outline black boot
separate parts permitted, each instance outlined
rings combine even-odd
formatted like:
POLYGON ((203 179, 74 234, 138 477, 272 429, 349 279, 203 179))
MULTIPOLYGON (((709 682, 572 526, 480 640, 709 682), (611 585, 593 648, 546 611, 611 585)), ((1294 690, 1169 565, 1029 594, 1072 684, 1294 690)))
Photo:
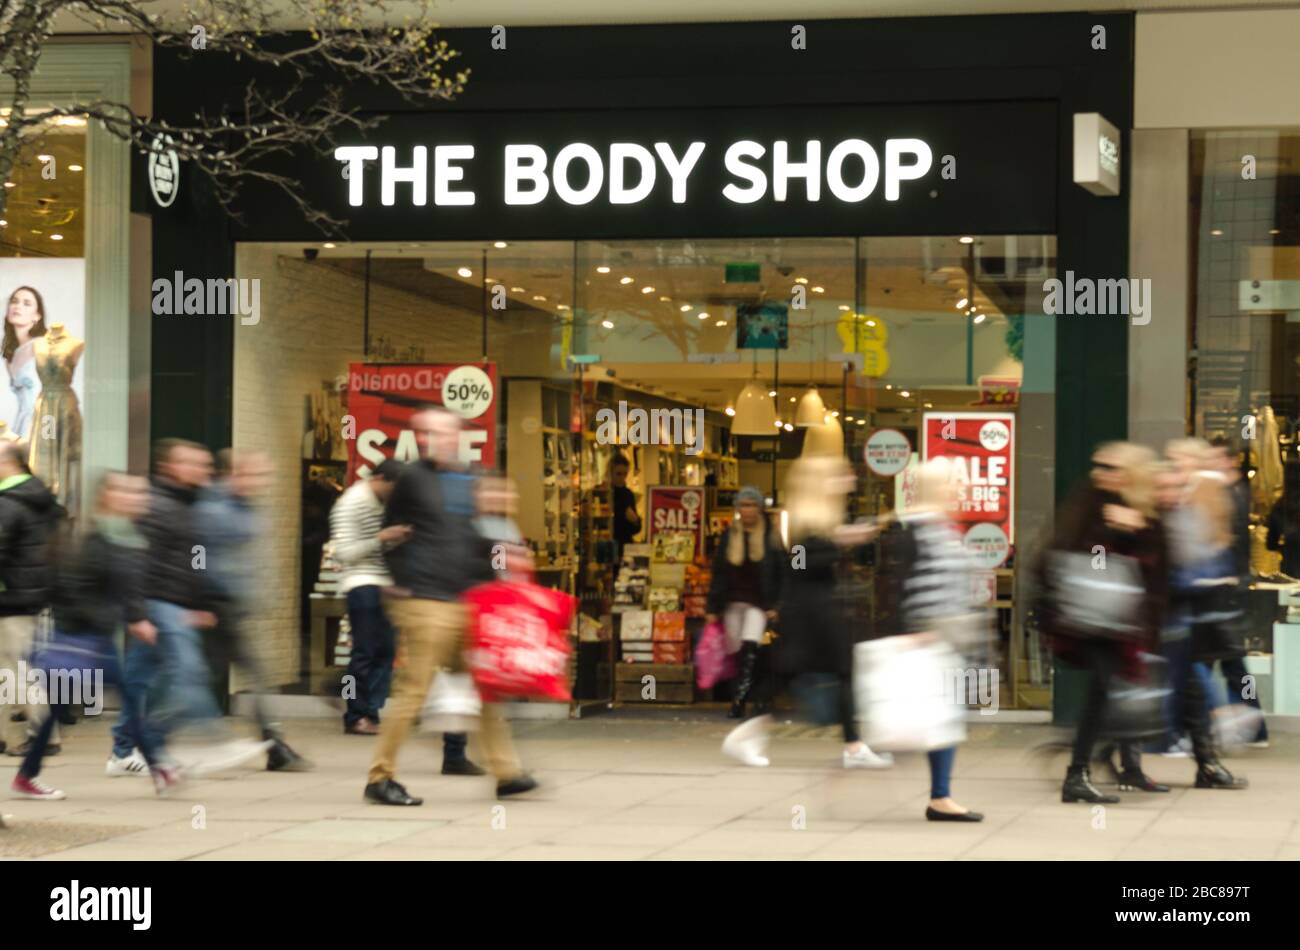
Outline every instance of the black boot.
POLYGON ((1156 782, 1140 770, 1126 770, 1118 774, 1117 781, 1120 791, 1138 790, 1153 793, 1166 793, 1170 791, 1170 786, 1156 782))
POLYGON ((747 697, 753 685, 754 675, 757 659, 757 644, 752 642, 744 642, 741 647, 737 682, 732 704, 728 714, 729 718, 738 719, 744 718, 744 710, 747 697))
POLYGON ((1248 780, 1234 776, 1216 760, 1210 760, 1199 763, 1195 784, 1196 788, 1238 790, 1248 787, 1248 780))
POLYGON ((311 762, 299 754, 281 739, 273 739, 274 743, 268 751, 267 771, 301 772, 311 771, 314 767, 311 762))
POLYGON ((1080 766, 1071 766, 1068 770, 1062 789, 1062 801, 1066 803, 1079 802, 1084 802, 1092 804, 1115 804, 1120 802, 1120 797, 1113 795, 1103 794, 1092 785, 1088 768, 1080 766))

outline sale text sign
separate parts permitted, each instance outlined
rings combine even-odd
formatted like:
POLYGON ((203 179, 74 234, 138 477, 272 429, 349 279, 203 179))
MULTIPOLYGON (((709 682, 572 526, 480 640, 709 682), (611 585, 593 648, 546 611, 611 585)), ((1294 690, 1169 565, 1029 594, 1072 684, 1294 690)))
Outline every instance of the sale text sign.
POLYGON ((925 460, 944 458, 950 462, 950 480, 954 489, 953 518, 962 529, 967 547, 986 567, 997 566, 1006 560, 1014 539, 1014 447, 1015 415, 1011 413, 933 412, 923 415, 923 451, 925 460))

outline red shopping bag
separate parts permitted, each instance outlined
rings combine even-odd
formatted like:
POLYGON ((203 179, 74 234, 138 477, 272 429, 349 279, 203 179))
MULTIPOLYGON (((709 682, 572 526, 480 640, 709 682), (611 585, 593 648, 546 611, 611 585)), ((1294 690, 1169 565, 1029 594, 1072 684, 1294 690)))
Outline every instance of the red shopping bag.
POLYGON ((736 674, 735 656, 727 653, 725 632, 721 624, 715 621, 707 624, 703 631, 694 653, 697 687, 704 689, 710 688, 721 680, 733 678, 736 674))
POLYGON ((570 625, 576 602, 570 595, 534 584, 514 581, 494 581, 471 589, 463 596, 471 614, 465 661, 484 700, 488 702, 511 698, 541 698, 568 701, 570 697, 567 675, 570 625))

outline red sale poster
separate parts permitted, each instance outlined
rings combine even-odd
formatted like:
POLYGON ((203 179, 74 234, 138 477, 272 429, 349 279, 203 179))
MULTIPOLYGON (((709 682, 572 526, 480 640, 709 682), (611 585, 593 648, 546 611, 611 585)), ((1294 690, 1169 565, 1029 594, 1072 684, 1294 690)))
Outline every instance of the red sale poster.
POLYGON ((952 509, 954 520, 962 527, 966 545, 985 567, 995 567, 1005 562, 1014 541, 1014 449, 1015 415, 1010 413, 932 412, 923 415, 923 459, 945 458, 951 462, 951 478, 957 499, 952 509))
POLYGON ((395 457, 402 462, 419 458, 418 446, 408 421, 417 410, 430 405, 444 406, 462 418, 460 460, 474 467, 493 468, 496 461, 496 371, 494 363, 450 364, 394 364, 354 363, 349 365, 344 433, 348 448, 348 484, 387 458, 395 457))
POLYGON ((704 552, 705 503, 703 490, 699 488, 671 487, 650 487, 648 504, 649 520, 648 538, 652 548, 652 557, 655 562, 678 563, 691 562, 704 552))

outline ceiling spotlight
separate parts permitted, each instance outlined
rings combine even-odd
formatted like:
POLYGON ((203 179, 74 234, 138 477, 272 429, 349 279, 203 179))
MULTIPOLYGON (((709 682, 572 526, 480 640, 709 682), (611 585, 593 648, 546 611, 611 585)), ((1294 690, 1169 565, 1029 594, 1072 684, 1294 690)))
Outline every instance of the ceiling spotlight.
POLYGON ((825 288, 820 286, 815 286, 811 288, 814 293, 820 294, 825 292, 825 288))
POLYGON ((781 420, 777 419, 774 422, 774 424, 777 429, 781 429, 783 424, 782 424, 781 420))
POLYGON ((854 417, 851 415, 845 415, 845 420, 850 422, 854 421, 854 417))
POLYGON ((868 319, 866 322, 866 326, 874 328, 876 325, 876 321, 872 319, 868 319))
POLYGON ((975 316, 973 320, 973 324, 978 325, 985 321, 986 317, 986 314, 980 313, 975 316))
POLYGON ((467 267, 458 268, 457 273, 460 277, 465 278, 472 277, 472 270, 467 267))
POLYGON ((885 389, 888 390, 892 390, 892 384, 886 384, 885 389))
POLYGON ((797 401, 797 397, 793 396, 789 397, 789 401, 793 403, 797 401))
POLYGON ((563 304, 558 304, 556 309, 562 311, 568 311, 571 309, 569 305, 563 304))
POLYGON ((620 284, 626 285, 633 282, 633 278, 629 276, 625 276, 620 279, 620 284))
POLYGON ((611 269, 609 266, 603 265, 596 268, 597 273, 604 274, 608 274, 611 269))
POLYGON ((723 327, 727 326, 727 320, 719 320, 715 323, 715 327, 723 327))
POLYGON ((783 429, 788 432, 793 431, 793 425, 787 422, 783 425, 783 429))
POLYGON ((859 419, 856 424, 859 426, 865 426, 867 420, 863 419, 859 419))
POLYGON ((956 309, 960 310, 965 308, 969 302, 968 298, 962 297, 956 304, 956 309))
POLYGON ((7 188, 12 188, 16 187, 15 183, 10 181, 6 181, 3 186, 7 188))
POLYGON ((606 329, 614 329, 614 323, 607 319, 602 321, 601 325, 606 329))
POLYGON ((778 395, 776 390, 770 390, 768 393, 769 398, 774 398, 778 395))
POLYGON ((905 390, 901 390, 900 395, 904 398, 910 398, 911 395, 909 391, 905 390))
POLYGON ((325 242, 322 246, 326 249, 334 249, 336 246, 336 244, 332 242, 325 242))
POLYGON ((59 241, 63 240, 63 235, 55 233, 50 235, 50 239, 54 241, 59 241))
POLYGON ((1280 234, 1280 230, 1275 228, 1274 229, 1270 229, 1268 233, 1271 235, 1276 235, 1280 234))
POLYGON ((509 246, 506 241, 496 241, 493 246, 498 249, 503 249, 509 246))
POLYGON ((692 305, 688 304, 684 304, 679 308, 681 312, 688 312, 692 309, 692 305))
POLYGON ((671 302, 671 297, 663 295, 659 296, 659 302, 671 302))
POLYGON ((847 312, 852 309, 847 305, 839 305, 838 310, 847 312))
POLYGON ((959 238, 959 243, 965 245, 969 245, 974 243, 974 238, 970 236, 963 236, 959 238))
POLYGON ((7 227, 8 223, 6 219, 0 219, 0 227, 7 227))
POLYGON ((709 313, 701 311, 697 315, 700 320, 705 320, 709 318, 709 313))
POLYGON ((1223 233, 1222 229, 1215 228, 1210 230, 1210 234, 1213 236, 1222 236, 1224 232, 1223 233))
POLYGON ((736 412, 733 406, 729 405, 724 409, 725 415, 731 416, 735 416, 736 412))
POLYGON ((931 409, 933 408, 933 403, 929 402, 925 402, 924 404, 924 408, 931 409))
POLYGON ((510 289, 511 292, 516 293, 525 293, 525 288, 518 286, 512 286, 510 289))
POLYGON ((48 154, 39 154, 36 156, 39 161, 46 162, 53 160, 53 156, 48 154))
POLYGON ((547 298, 543 295, 535 295, 531 298, 535 301, 540 301, 538 302, 545 301, 547 298))
POLYGON ((83 166, 76 164, 72 164, 67 166, 68 170, 72 172, 79 172, 83 171, 83 166))
POLYGON ((835 410, 834 410, 830 412, 830 416, 833 418, 838 418, 839 416, 839 411, 835 410))
POLYGON ((640 289, 643 294, 649 294, 654 293, 655 289, 653 286, 646 286, 640 289))
POLYGON ((810 281, 805 277, 798 277, 794 279, 796 283, 807 285, 810 281))

